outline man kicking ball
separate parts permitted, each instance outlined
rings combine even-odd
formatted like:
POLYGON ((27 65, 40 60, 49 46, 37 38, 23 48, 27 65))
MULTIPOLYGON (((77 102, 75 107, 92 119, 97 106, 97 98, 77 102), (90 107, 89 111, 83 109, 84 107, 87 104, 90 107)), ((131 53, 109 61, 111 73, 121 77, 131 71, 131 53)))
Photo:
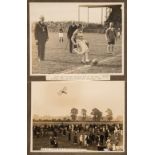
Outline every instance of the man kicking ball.
POLYGON ((115 30, 113 22, 110 22, 109 27, 106 31, 105 36, 108 46, 107 44, 107 53, 108 53, 112 54, 114 51, 114 47, 117 35, 116 34, 116 30, 115 30))

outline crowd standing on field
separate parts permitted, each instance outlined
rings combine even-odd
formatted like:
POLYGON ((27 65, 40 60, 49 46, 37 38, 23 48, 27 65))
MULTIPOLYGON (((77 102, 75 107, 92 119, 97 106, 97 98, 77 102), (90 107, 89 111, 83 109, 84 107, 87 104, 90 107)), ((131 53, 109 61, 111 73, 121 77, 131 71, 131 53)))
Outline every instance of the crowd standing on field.
POLYGON ((109 151, 113 151, 117 150, 118 151, 122 151, 123 135, 123 125, 121 124, 94 124, 84 124, 86 125, 78 124, 66 124, 60 123, 62 124, 58 124, 52 125, 54 124, 48 125, 34 125, 33 128, 33 138, 35 138, 48 137, 49 141, 50 147, 57 148, 63 148, 59 144, 60 140, 61 142, 61 137, 65 138, 66 142, 71 143, 69 144, 80 145, 83 149, 83 147, 87 148, 92 147, 92 146, 96 148, 96 150, 102 151, 106 150, 109 151))

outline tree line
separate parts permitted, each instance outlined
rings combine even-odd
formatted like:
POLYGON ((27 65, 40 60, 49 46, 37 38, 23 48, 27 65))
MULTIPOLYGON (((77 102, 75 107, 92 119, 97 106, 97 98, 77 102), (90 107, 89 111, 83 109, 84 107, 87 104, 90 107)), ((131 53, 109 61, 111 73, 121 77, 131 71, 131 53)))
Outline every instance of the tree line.
MULTIPOLYGON (((99 109, 95 108, 93 108, 90 114, 92 115, 92 121, 99 121, 103 120, 103 114, 99 109)), ((113 113, 111 109, 109 108, 104 112, 106 112, 106 116, 104 116, 104 120, 109 121, 113 120, 113 113)), ((71 111, 71 117, 72 121, 76 121, 77 120, 78 110, 77 108, 72 108, 71 111)), ((87 118, 87 110, 85 109, 81 109, 82 120, 85 121, 87 118)))
POLYGON ((59 122, 63 121, 64 122, 81 121, 112 121, 113 119, 113 113, 111 109, 109 108, 106 109, 105 114, 103 117, 103 112, 101 111, 97 108, 93 108, 91 112, 89 114, 85 108, 84 110, 84 108, 79 111, 77 108, 72 108, 70 111, 70 115, 62 117, 60 116, 56 118, 54 118, 51 116, 47 116, 43 115, 45 116, 34 115, 33 117, 33 121, 44 121, 51 122, 49 121, 55 122, 59 122))

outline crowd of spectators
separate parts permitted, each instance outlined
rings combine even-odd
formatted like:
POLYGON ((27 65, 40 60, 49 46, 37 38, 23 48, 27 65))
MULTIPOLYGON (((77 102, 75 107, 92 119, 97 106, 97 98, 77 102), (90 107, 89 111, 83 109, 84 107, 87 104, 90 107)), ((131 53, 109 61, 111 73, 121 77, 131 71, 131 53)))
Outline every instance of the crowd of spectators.
POLYGON ((51 147, 56 148, 62 148, 59 144, 60 140, 61 142, 61 137, 65 138, 67 142, 72 144, 81 146, 81 148, 85 148, 89 149, 89 147, 94 146, 95 146, 96 150, 101 151, 107 150, 110 151, 122 151, 123 147, 122 148, 123 142, 123 125, 121 124, 83 124, 75 124, 69 123, 71 124, 67 124, 59 123, 61 124, 41 125, 34 125, 33 128, 33 137, 35 138, 39 138, 44 136, 49 137, 49 142, 51 147))

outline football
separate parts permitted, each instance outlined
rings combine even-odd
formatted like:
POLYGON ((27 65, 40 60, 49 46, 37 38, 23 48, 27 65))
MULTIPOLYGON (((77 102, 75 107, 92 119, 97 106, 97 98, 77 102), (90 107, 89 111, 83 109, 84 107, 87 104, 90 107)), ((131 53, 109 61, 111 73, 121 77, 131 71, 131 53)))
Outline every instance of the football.
POLYGON ((95 65, 94 66, 98 64, 98 60, 96 58, 91 61, 91 65, 95 65))

